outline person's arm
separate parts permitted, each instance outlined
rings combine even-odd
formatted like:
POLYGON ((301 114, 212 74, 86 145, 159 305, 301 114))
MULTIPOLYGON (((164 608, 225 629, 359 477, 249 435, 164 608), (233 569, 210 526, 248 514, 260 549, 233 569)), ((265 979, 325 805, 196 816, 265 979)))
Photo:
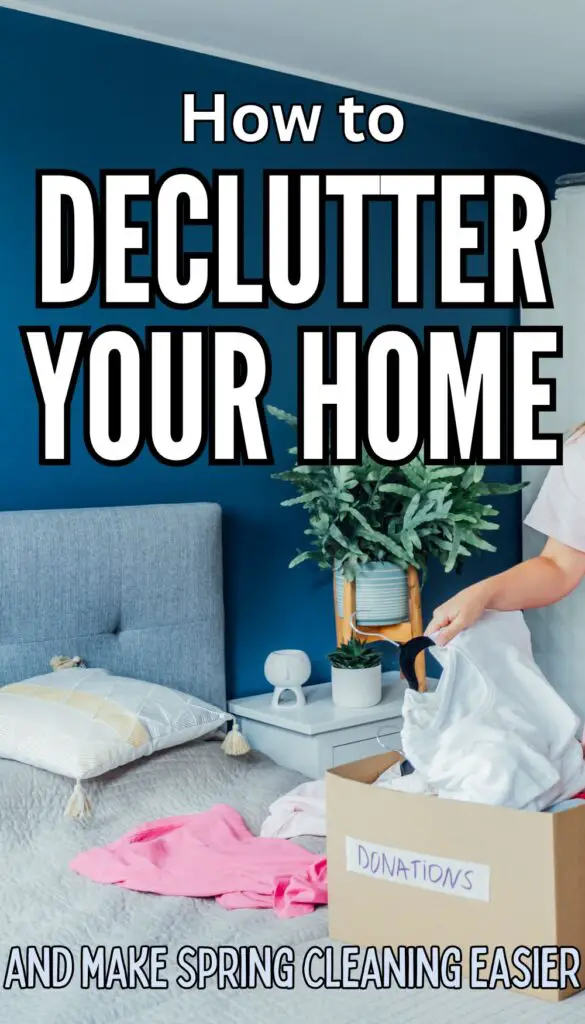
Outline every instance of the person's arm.
POLYGON ((436 609, 426 631, 427 636, 441 630, 436 642, 442 645, 478 620, 487 609, 507 611, 521 610, 549 605, 559 601, 573 591, 585 576, 585 553, 549 538, 540 556, 519 564, 502 573, 475 584, 461 591, 436 609))

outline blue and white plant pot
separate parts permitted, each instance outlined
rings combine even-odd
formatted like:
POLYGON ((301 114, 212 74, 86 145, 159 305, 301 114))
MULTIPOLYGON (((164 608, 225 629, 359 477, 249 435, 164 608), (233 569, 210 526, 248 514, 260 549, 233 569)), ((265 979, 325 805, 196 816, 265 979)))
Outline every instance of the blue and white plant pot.
MULTIPOLYGON (((356 624, 366 626, 388 625, 405 621, 409 616, 408 585, 406 571, 389 562, 370 562, 360 567, 356 577, 356 624)), ((335 568, 335 586, 337 614, 343 617, 343 594, 344 578, 341 569, 335 568)))

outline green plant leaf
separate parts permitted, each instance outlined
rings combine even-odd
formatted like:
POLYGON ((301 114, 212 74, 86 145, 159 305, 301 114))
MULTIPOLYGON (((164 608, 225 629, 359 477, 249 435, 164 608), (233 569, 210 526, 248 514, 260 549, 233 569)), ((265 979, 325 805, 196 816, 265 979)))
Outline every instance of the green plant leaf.
POLYGON ((477 488, 475 492, 478 496, 503 495, 509 495, 517 493, 529 484, 528 480, 520 483, 511 484, 496 482, 489 482, 477 488))
POLYGON ((454 569, 459 555, 459 550, 462 538, 460 530, 456 524, 453 529, 453 537, 450 552, 444 567, 447 573, 454 569))
POLYGON ((297 427, 298 423, 297 417, 272 405, 265 405, 266 411, 276 419, 286 423, 293 427, 297 427))
POLYGON ((463 475, 466 470, 462 467, 454 467, 447 466, 443 467, 429 467, 433 470, 432 475, 433 479, 441 479, 451 477, 455 477, 463 475))
POLYGON ((295 505, 307 503, 309 504, 317 498, 321 496, 321 491, 311 491, 304 494, 302 494, 294 498, 284 500, 280 503, 282 507, 290 507, 295 505))
POLYGON ((419 507, 421 499, 420 492, 412 497, 404 513, 404 527, 407 531, 413 519, 419 507))
POLYGON ((288 568, 293 568, 310 559, 314 557, 314 552, 305 551, 299 553, 293 558, 289 564, 288 568))
POLYGON ((339 545, 343 548, 348 548, 348 538, 346 537, 335 523, 331 523, 329 527, 329 532, 331 537, 336 540, 339 545))
POLYGON ((492 552, 497 550, 495 546, 489 543, 485 539, 473 534, 465 534, 465 543, 479 549, 492 552))
POLYGON ((379 486, 379 491, 383 493, 390 493, 406 497, 411 497, 417 493, 415 488, 401 484, 391 483, 384 483, 379 486))

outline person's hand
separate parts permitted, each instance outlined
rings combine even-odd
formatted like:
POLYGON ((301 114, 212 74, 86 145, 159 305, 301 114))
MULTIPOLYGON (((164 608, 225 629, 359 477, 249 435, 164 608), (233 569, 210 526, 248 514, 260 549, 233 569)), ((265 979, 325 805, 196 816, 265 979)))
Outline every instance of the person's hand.
POLYGON ((435 609, 431 620, 425 632, 426 636, 437 633, 436 642, 439 646, 443 646, 455 637, 458 633, 472 625, 479 619, 488 606, 489 594, 488 580, 473 585, 463 590, 435 609))

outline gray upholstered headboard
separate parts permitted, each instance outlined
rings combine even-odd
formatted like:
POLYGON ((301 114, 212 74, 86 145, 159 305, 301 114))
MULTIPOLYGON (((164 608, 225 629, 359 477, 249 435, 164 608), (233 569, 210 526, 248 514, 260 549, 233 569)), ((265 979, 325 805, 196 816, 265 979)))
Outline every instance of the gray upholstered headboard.
POLYGON ((80 656, 89 666, 102 667, 121 674, 179 688, 221 706, 225 705, 224 624, 222 581, 221 509, 216 505, 203 503, 110 508, 9 512, 0 513, 0 685, 50 671, 49 662, 53 655, 80 656))

